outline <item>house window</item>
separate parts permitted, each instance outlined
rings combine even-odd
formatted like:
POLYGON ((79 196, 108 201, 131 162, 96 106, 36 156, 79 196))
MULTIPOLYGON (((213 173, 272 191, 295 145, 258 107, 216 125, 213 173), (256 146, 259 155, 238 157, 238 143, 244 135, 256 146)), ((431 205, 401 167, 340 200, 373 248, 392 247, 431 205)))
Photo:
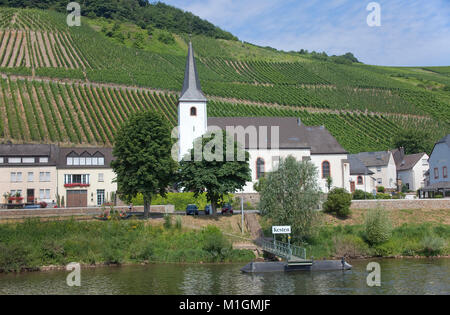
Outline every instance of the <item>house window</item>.
POLYGON ((0 164, 3 164, 4 162, 4 158, 2 157, 0 157, 0 164))
POLYGON ((191 107, 190 111, 190 115, 193 116, 197 116, 197 111, 196 107, 191 107))
POLYGON ((21 158, 14 157, 12 158, 8 158, 8 163, 13 164, 20 164, 21 162, 21 158))
POLYGON ((382 180, 383 179, 379 178, 378 177, 377 182, 380 186, 382 184, 382 180))
POLYGON ((50 199, 50 189, 40 189, 39 194, 41 200, 44 199, 50 199))
POLYGON ((99 157, 98 160, 98 165, 103 166, 105 163, 105 161, 103 157, 99 157))
POLYGON ((23 158, 22 161, 24 163, 30 164, 35 163, 35 158, 31 158, 27 157, 29 158, 23 158))
POLYGON ((40 157, 39 159, 39 163, 48 163, 49 161, 48 157, 40 157))
POLYGON ((34 173, 32 172, 28 172, 28 182, 33 182, 34 180, 34 173))
POLYGON ((264 177, 265 171, 265 162, 262 158, 258 158, 256 164, 256 179, 258 179, 262 177, 264 177))
POLYGON ((406 187, 409 191, 410 189, 410 184, 408 183, 406 183, 406 187))
POLYGON ((22 173, 20 172, 11 172, 11 182, 13 183, 22 182, 22 173))
POLYGON ((422 161, 422 165, 424 166, 428 166, 428 160, 427 159, 423 159, 422 161))
POLYGON ((443 176, 444 178, 448 178, 448 174, 447 167, 444 166, 443 169, 443 176))
POLYGON ((363 183, 363 177, 362 176, 358 176, 357 180, 357 184, 360 185, 364 184, 363 183))
POLYGON ((87 157, 86 160, 86 165, 90 165, 88 166, 92 165, 92 158, 91 157, 87 157))
POLYGON ((100 182, 104 182, 104 174, 103 173, 99 173, 98 176, 98 181, 100 182))
POLYGON ((73 165, 73 158, 71 157, 67 157, 67 165, 71 165, 69 166, 73 165))
POLYGON ((81 157, 80 160, 80 165, 84 165, 82 166, 86 165, 86 158, 85 157, 81 157))
POLYGON ((90 183, 90 175, 88 174, 65 174, 64 177, 64 184, 85 184, 89 185, 90 183))
POLYGON ((50 172, 40 172, 39 177, 39 181, 42 182, 50 182, 50 172))
POLYGON ((438 168, 434 168, 434 178, 437 179, 439 178, 439 172, 438 168))
POLYGON ((327 178, 329 177, 331 173, 330 172, 330 163, 328 161, 324 161, 322 164, 322 178, 327 178))
POLYGON ((74 157, 73 160, 73 165, 80 165, 80 158, 78 157, 74 157))
POLYGON ((377 172, 381 172, 381 167, 377 167, 377 172))
POLYGON ((100 206, 104 204, 105 200, 105 190, 97 190, 97 205, 100 206))

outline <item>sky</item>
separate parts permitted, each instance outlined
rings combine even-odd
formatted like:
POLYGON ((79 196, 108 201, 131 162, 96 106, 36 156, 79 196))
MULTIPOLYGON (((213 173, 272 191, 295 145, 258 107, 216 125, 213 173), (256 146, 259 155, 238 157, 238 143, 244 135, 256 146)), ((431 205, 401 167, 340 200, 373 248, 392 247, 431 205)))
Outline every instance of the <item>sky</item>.
POLYGON ((380 26, 369 27, 367 20, 369 15, 375 12, 366 8, 373 1, 369 0, 163 0, 163 2, 193 13, 230 32, 241 40, 263 46, 269 46, 285 51, 305 49, 312 51, 325 52, 330 55, 340 55, 350 51, 361 61, 367 64, 394 66, 450 66, 450 0, 379 0, 380 16, 380 26))

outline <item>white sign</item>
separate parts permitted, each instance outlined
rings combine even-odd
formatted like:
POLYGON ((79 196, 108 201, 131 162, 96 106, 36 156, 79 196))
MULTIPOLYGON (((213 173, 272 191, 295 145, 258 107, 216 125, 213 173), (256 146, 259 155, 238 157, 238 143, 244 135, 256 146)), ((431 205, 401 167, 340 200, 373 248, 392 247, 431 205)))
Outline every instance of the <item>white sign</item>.
POLYGON ((291 226, 272 226, 272 234, 290 234, 291 232, 291 226))

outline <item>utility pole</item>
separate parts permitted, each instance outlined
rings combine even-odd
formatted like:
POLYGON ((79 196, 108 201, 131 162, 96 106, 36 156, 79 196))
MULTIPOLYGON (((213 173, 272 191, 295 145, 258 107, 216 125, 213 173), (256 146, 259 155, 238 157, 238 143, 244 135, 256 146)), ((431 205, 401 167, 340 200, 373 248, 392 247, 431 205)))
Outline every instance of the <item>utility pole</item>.
POLYGON ((244 234, 244 202, 243 195, 241 195, 241 226, 242 234, 244 234))

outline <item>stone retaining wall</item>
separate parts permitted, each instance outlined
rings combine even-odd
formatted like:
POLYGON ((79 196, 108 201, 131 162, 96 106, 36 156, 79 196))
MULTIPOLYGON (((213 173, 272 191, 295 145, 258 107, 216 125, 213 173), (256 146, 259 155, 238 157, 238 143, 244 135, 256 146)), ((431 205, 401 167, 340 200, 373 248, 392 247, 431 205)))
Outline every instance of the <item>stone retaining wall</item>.
MULTIPOLYGON (((104 210, 98 207, 94 207, 92 208, 56 208, 34 209, 0 210, 0 220, 9 219, 17 219, 39 217, 45 218, 46 217, 60 217, 83 216, 93 216, 97 215, 102 214, 104 210)), ((151 207, 151 213, 174 213, 174 205, 156 205, 151 207)), ((144 212, 144 206, 133 206, 133 212, 144 212)), ((127 211, 129 207, 115 207, 115 209, 127 211)))
POLYGON ((383 208, 388 210, 417 209, 426 209, 430 210, 435 209, 450 209, 450 199, 427 199, 405 200, 406 199, 398 200, 353 200, 352 202, 351 209, 371 209, 375 208, 379 206, 383 208))

